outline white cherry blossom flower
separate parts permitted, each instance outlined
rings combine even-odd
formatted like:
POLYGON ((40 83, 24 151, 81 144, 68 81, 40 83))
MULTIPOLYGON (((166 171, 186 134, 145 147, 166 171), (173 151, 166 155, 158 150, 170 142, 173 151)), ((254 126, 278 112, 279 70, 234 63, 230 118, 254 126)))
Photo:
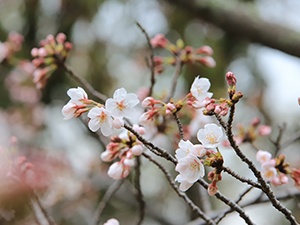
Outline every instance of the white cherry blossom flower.
POLYGON ((75 103, 80 104, 84 99, 88 99, 88 96, 86 92, 85 92, 83 88, 79 87, 75 88, 70 88, 67 92, 68 96, 72 99, 69 101, 71 101, 75 103))
POLYGON ((182 183, 179 188, 184 191, 186 190, 195 182, 200 178, 204 176, 204 167, 199 158, 197 157, 193 154, 189 154, 185 157, 180 159, 177 164, 175 168, 175 170, 180 173, 179 174, 176 178, 175 180, 182 183))
POLYGON ((62 108, 62 113, 64 117, 65 120, 80 116, 80 115, 88 110, 87 108, 86 110, 86 102, 88 101, 88 97, 85 91, 80 87, 76 88, 70 88, 67 92, 68 96, 71 98, 67 104, 62 108))
POLYGON ((134 108, 139 102, 138 98, 136 94, 132 93, 127 94, 127 92, 124 88, 120 88, 115 91, 113 97, 106 100, 105 106, 107 110, 112 116, 117 117, 131 117, 134 113, 135 109, 134 108))
POLYGON ((200 102, 201 102, 207 97, 211 98, 213 94, 210 92, 207 91, 209 90, 211 83, 210 85, 210 81, 206 78, 200 78, 200 76, 196 77, 191 87, 190 91, 193 96, 194 97, 200 102))
POLYGON ((214 148, 219 146, 222 140, 223 135, 223 131, 222 128, 213 123, 209 123, 211 124, 206 124, 204 127, 204 129, 200 129, 197 133, 197 137, 204 147, 209 148, 214 148))
POLYGON ((272 156, 271 153, 267 152, 268 151, 259 150, 258 152, 257 150, 256 156, 256 160, 262 164, 266 162, 271 160, 272 156))
POLYGON ((190 183, 192 182, 188 182, 186 178, 180 174, 175 178, 175 182, 176 181, 180 183, 179 188, 181 191, 185 191, 189 189, 193 184, 195 182, 190 183))
POLYGON ((190 154, 194 154, 195 156, 200 157, 204 156, 206 152, 206 149, 201 145, 193 145, 188 139, 187 141, 181 140, 178 145, 179 147, 176 151, 176 155, 175 155, 178 160, 179 160, 185 157, 190 154))
POLYGON ((89 111, 88 116, 90 119, 89 123, 88 121, 88 126, 91 131, 96 132, 99 128, 104 136, 108 136, 112 134, 114 130, 114 129, 112 126, 112 118, 111 116, 104 107, 94 107, 89 111))

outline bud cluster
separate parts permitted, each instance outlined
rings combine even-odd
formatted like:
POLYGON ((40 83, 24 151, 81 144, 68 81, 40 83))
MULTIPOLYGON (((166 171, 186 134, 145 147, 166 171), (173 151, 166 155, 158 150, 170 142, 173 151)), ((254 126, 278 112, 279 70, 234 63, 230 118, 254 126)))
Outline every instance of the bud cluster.
POLYGON ((145 109, 146 107, 146 112, 141 115, 139 121, 140 125, 147 125, 154 121, 161 116, 164 116, 172 114, 176 112, 181 109, 183 103, 180 101, 174 104, 172 101, 167 103, 162 102, 164 101, 157 100, 152 97, 147 97, 142 101, 142 105, 145 109))
POLYGON ((210 67, 215 67, 216 64, 214 59, 212 58, 213 52, 212 48, 208 46, 203 46, 199 48, 194 49, 194 48, 190 46, 186 46, 182 39, 177 39, 176 44, 171 43, 163 34, 158 34, 152 38, 150 42, 153 48, 161 48, 166 50, 172 54, 172 56, 162 57, 158 56, 154 57, 154 71, 158 74, 163 73, 164 69, 163 65, 175 65, 178 59, 182 65, 183 64, 199 63, 205 66, 210 67))
POLYGON ((33 80, 37 88, 39 89, 43 88, 46 84, 47 80, 53 73, 57 68, 63 65, 67 57, 69 52, 72 48, 72 44, 66 41, 66 34, 60 33, 55 37, 52 35, 48 35, 45 39, 40 42, 40 48, 34 48, 30 51, 33 58, 32 63, 36 68, 33 74, 33 80))
MULTIPOLYGON (((114 160, 114 159, 118 159, 118 161, 114 162, 110 167, 108 171, 108 175, 112 178, 118 180, 127 177, 130 171, 130 167, 134 166, 135 161, 135 157, 141 155, 143 151, 143 147, 142 143, 137 140, 136 136, 133 135, 129 132, 125 131, 118 136, 114 136, 110 138, 110 143, 106 146, 106 150, 101 154, 101 159, 106 162, 110 162, 114 160)), ((145 129, 134 124, 133 129, 141 135, 145 133, 145 129)))

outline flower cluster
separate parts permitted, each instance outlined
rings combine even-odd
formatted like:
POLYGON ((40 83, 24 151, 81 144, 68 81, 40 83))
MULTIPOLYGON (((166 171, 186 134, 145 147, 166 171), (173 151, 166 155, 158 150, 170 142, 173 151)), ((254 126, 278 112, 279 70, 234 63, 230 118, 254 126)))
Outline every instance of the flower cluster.
POLYGON ((21 50, 22 46, 23 40, 24 39, 22 35, 16 32, 10 32, 7 39, 5 42, 0 42, 0 63, 7 61, 17 52, 21 50))
POLYGON ((150 123, 155 121, 155 119, 160 118, 158 117, 169 115, 175 112, 180 109, 182 105, 180 101, 179 102, 175 104, 172 102, 164 103, 163 101, 157 100, 152 97, 147 97, 142 101, 142 105, 145 109, 146 107, 146 112, 141 115, 139 121, 140 125, 147 125, 150 123))
POLYGON ((60 33, 55 37, 52 35, 48 35, 45 39, 40 42, 40 48, 34 48, 30 51, 33 58, 32 63, 36 68, 33 74, 33 80, 39 90, 45 86, 48 79, 52 74, 58 67, 63 65, 66 59, 69 52, 72 48, 72 44, 70 42, 66 42, 66 34, 60 33))
MULTIPOLYGON (((194 145, 189 141, 181 140, 178 145, 179 147, 176 151, 176 158, 178 162, 175 169, 180 174, 176 177, 176 181, 180 182, 179 190, 185 191, 191 187, 197 180, 204 176, 205 172, 204 169, 204 165, 211 166, 215 168, 222 166, 223 161, 222 157, 220 153, 210 149, 211 148, 217 148, 222 141, 223 133, 222 128, 213 123, 211 124, 207 124, 201 129, 197 132, 197 137, 201 144, 194 145), (221 164, 217 164, 216 162, 220 162, 220 157, 222 160, 221 164), (205 155, 207 157, 204 159, 205 155)), ((214 179, 214 183, 212 183, 216 189, 212 192, 209 188, 209 192, 212 196, 217 191, 216 182, 222 179, 220 175, 218 180, 214 179)), ((218 174, 222 173, 218 169, 218 174)))
POLYGON ((285 156, 283 155, 282 154, 275 158, 272 158, 272 156, 269 152, 261 150, 259 150, 256 155, 256 157, 257 161, 261 163, 261 171, 263 178, 270 182, 275 186, 286 184, 288 181, 288 174, 295 182, 295 186, 300 187, 300 171, 299 169, 291 168, 289 164, 285 162, 285 156))
POLYGON ((211 47, 207 46, 203 46, 199 48, 195 49, 190 46, 185 46, 184 42, 181 39, 177 40, 176 44, 172 44, 163 34, 158 34, 152 38, 150 42, 153 48, 162 48, 166 50, 172 54, 172 56, 162 57, 158 56, 154 57, 154 69, 156 74, 162 73, 164 69, 163 65, 175 65, 178 58, 182 64, 196 63, 200 63, 208 67, 214 67, 216 63, 212 57, 213 51, 211 47))
MULTIPOLYGON (((129 132, 125 131, 120 134, 121 135, 111 137, 110 142, 106 147, 106 149, 101 155, 101 159, 106 162, 110 162, 117 158, 120 160, 115 162, 110 166, 108 171, 108 175, 112 178, 116 180, 124 178, 128 176, 131 167, 134 166, 135 161, 135 157, 141 155, 143 151, 143 147, 142 143, 137 140, 136 136, 129 132)), ((138 127, 140 126, 134 124, 133 129, 140 134, 144 134, 145 131, 143 127, 138 127)))
POLYGON ((228 72, 226 75, 226 79, 228 83, 229 87, 228 91, 229 93, 230 99, 223 99, 225 98, 215 99, 211 98, 213 94, 208 91, 210 87, 210 81, 206 78, 201 78, 200 76, 196 77, 191 87, 190 92, 188 103, 194 107, 194 108, 199 109, 204 108, 203 113, 206 115, 211 115, 215 114, 218 115, 223 116, 227 115, 229 108, 233 103, 238 101, 242 96, 241 92, 235 93, 235 89, 236 79, 232 72, 228 72))
POLYGON ((74 117, 79 117, 82 113, 88 112, 89 121, 88 126, 91 131, 95 132, 100 129, 102 134, 105 136, 110 136, 116 129, 120 129, 124 124, 123 117, 129 118, 133 115, 135 110, 134 108, 139 102, 139 101, 136 95, 132 93, 128 93, 124 88, 117 89, 114 93, 113 98, 106 99, 105 106, 92 100, 88 99, 87 93, 81 87, 69 89, 67 93, 70 98, 69 102, 63 107, 62 112, 65 119, 70 119, 74 117))

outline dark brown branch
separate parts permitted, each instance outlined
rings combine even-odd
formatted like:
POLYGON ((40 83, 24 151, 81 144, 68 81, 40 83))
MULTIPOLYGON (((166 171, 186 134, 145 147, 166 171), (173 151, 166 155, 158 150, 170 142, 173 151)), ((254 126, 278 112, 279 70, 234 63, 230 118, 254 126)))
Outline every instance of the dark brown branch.
MULTIPOLYGON (((250 225, 254 225, 254 224, 249 217, 245 212, 243 208, 242 208, 237 204, 230 199, 229 199, 222 194, 218 191, 215 195, 216 198, 220 200, 227 205, 233 210, 237 212, 240 216, 242 218, 243 218, 246 223, 246 224, 250 225)), ((197 182, 206 189, 208 189, 209 185, 203 179, 199 179, 197 182)))
MULTIPOLYGON (((235 203, 237 204, 241 203, 240 202, 246 194, 248 194, 253 188, 254 187, 250 187, 243 192, 235 203)), ((228 210, 222 214, 216 222, 217 224, 223 219, 227 216, 226 215, 234 211, 231 209, 228 210)))
POLYGON ((252 42, 261 44, 284 52, 294 56, 300 57, 300 33, 288 28, 285 26, 268 22, 261 19, 252 11, 246 10, 248 6, 240 4, 238 10, 235 3, 230 4, 230 2, 219 0, 202 0, 198 1, 192 0, 164 0, 171 4, 187 11, 191 16, 191 14, 216 26, 235 37, 252 42))
POLYGON ((91 94, 98 99, 103 102, 105 102, 107 98, 104 94, 102 94, 94 89, 86 80, 78 76, 70 69, 65 65, 63 65, 63 67, 66 72, 70 77, 83 86, 83 88, 89 92, 91 94))
POLYGON ((135 175, 135 187, 137 191, 136 196, 137 194, 137 200, 139 204, 139 212, 140 212, 139 216, 139 220, 137 224, 140 225, 141 225, 144 219, 145 213, 145 202, 143 198, 143 194, 141 188, 140 182, 141 170, 141 159, 140 157, 136 157, 135 175))
POLYGON ((296 225, 298 224, 295 218, 292 214, 291 211, 281 204, 281 203, 275 196, 272 190, 265 180, 263 178, 261 174, 256 168, 254 164, 251 160, 247 158, 237 145, 234 139, 233 133, 232 130, 232 124, 234 116, 235 110, 235 103, 230 109, 229 118, 228 118, 226 134, 230 143, 231 146, 242 161, 245 162, 256 177, 261 185, 261 187, 262 191, 266 194, 274 207, 279 211, 284 214, 287 220, 289 220, 292 225, 296 225))
POLYGON ((207 217, 205 213, 201 211, 199 207, 194 204, 185 193, 180 191, 171 177, 171 176, 167 170, 160 164, 150 156, 145 153, 143 153, 143 156, 156 165, 164 174, 168 181, 170 185, 177 194, 179 197, 183 198, 186 203, 190 206, 192 210, 196 212, 199 216, 201 218, 206 221, 206 224, 214 225, 216 224, 214 221, 207 217))
POLYGON ((181 140, 184 140, 184 134, 182 125, 179 118, 178 117, 177 113, 175 113, 177 112, 173 113, 173 115, 176 121, 180 137, 181 140))
POLYGON ((130 126, 125 124, 124 127, 126 129, 135 135, 139 141, 140 141, 150 150, 155 154, 166 159, 170 161, 174 164, 178 163, 177 162, 177 161, 171 154, 164 150, 156 146, 152 143, 143 138, 140 134, 139 134, 130 126))
POLYGON ((261 189, 261 185, 260 185, 257 183, 251 180, 241 176, 236 173, 230 169, 231 168, 225 167, 223 165, 222 170, 226 172, 238 180, 244 183, 246 183, 252 186, 253 187, 260 189, 261 189))

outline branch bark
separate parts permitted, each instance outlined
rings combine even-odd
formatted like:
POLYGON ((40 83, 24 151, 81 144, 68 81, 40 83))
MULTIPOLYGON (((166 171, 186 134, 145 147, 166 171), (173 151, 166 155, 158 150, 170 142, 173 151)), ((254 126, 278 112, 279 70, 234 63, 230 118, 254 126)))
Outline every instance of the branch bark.
POLYGON ((260 44, 286 53, 300 58, 300 33, 281 25, 267 22, 258 17, 253 11, 248 9, 248 6, 243 7, 243 4, 238 4, 238 8, 235 3, 219 0, 165 0, 171 4, 183 9, 187 11, 191 14, 220 28, 227 33, 241 39, 260 44))

